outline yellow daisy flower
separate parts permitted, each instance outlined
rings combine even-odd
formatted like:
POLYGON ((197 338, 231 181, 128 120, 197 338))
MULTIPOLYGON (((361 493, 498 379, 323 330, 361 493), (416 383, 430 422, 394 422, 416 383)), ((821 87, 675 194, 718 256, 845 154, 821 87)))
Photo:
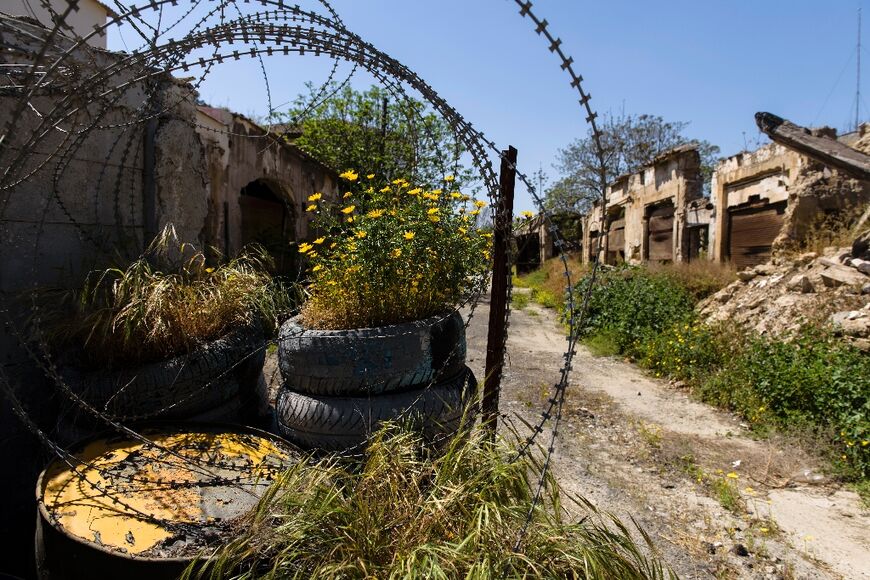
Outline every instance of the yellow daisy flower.
POLYGON ((320 192, 316 192, 308 197, 308 201, 316 201, 322 198, 322 193, 320 192))
POLYGON ((358 179, 359 175, 352 170, 347 170, 338 176, 349 181, 355 181, 358 179))
POLYGON ((349 214, 353 212, 355 209, 355 205, 351 205, 342 209, 341 212, 345 214, 349 214))
POLYGON ((404 234, 405 241, 406 240, 411 240, 415 237, 415 233, 410 231, 406 231, 404 234))

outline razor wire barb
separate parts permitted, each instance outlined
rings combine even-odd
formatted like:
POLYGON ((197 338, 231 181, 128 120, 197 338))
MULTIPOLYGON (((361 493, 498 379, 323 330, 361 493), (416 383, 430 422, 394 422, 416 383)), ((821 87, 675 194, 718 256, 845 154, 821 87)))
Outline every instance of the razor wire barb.
MULTIPOLYGON (((129 7, 115 0, 117 13, 82 37, 75 34, 66 21, 77 6, 72 0, 61 14, 53 10, 48 0, 38 0, 53 16, 54 26, 44 31, 22 21, 0 16, 0 31, 26 39, 30 47, 19 48, 8 44, 0 73, 0 96, 15 96, 16 103, 0 134, 0 222, 4 219, 14 188, 28 181, 56 160, 51 179, 51 198, 83 239, 105 255, 113 249, 108 241, 97 239, 75 217, 60 196, 61 180, 86 139, 97 131, 117 130, 96 179, 100 185, 107 180, 110 166, 119 169, 111 185, 116 226, 122 228, 120 197, 126 169, 132 169, 142 143, 136 143, 138 127, 151 120, 167 116, 181 103, 195 104, 195 94, 215 65, 244 58, 257 59, 266 90, 270 120, 275 110, 264 58, 289 54, 325 56, 335 60, 326 80, 299 114, 302 118, 333 93, 328 93, 340 61, 351 62, 352 70, 334 91, 346 85, 358 69, 368 70, 397 100, 409 100, 406 85, 421 95, 450 126, 478 172, 494 208, 501 196, 491 156, 502 157, 501 149, 461 115, 415 72, 347 29, 328 1, 318 0, 327 12, 326 16, 280 0, 258 0, 264 9, 245 14, 234 0, 221 0, 196 21, 179 41, 166 36, 193 15, 202 0, 196 0, 172 22, 161 28, 164 7, 177 5, 177 0, 153 0, 129 7), (88 41, 123 23, 129 25, 144 43, 130 52, 111 57, 89 46, 88 41), (175 100, 158 98, 159 83, 171 82, 171 73, 185 73, 200 69, 200 78, 182 85, 175 100), (146 86, 145 97, 126 120, 110 119, 113 108, 138 87, 146 86), (17 127, 28 110, 36 114, 36 127, 13 144, 17 127), (35 164, 27 165, 31 153, 60 135, 60 140, 35 164), (145 18, 148 13, 157 15, 156 27, 145 18), (42 110, 35 103, 48 98, 51 103, 42 110), (247 49, 226 48, 239 43, 247 49)), ((565 269, 570 330, 557 389, 530 435, 519 447, 515 460, 528 454, 549 420, 553 427, 534 501, 539 501, 554 449, 578 335, 585 316, 598 265, 596 261, 579 311, 575 309, 575 298, 563 242, 549 212, 528 176, 509 163, 530 193, 552 232, 565 269)), ((561 39, 552 37, 547 20, 536 17, 530 1, 515 0, 521 16, 530 19, 569 77, 591 129, 599 159, 602 196, 606 194, 607 173, 595 115, 571 57, 565 55, 561 39)), ((46 347, 39 353, 27 350, 43 371, 57 382, 62 393, 114 429, 134 437, 142 437, 124 425, 131 417, 116 417, 92 407, 70 390, 51 360, 46 347)), ((25 412, 5 376, 1 386, 19 416, 25 412)), ((68 454, 39 430, 38 438, 60 457, 68 454)), ((270 126, 263 135, 238 135, 247 138, 281 141, 285 135, 272 133, 270 126)), ((484 287, 480 283, 470 297, 469 323, 484 287)), ((230 131, 205 127, 194 120, 184 120, 196 129, 235 135, 230 131)), ((509 326, 512 283, 508 272, 508 303, 505 326, 509 326)), ((523 534, 531 519, 531 510, 515 547, 519 551, 523 534)), ((40 237, 45 223, 45 211, 39 225, 40 237)), ((130 180, 130 196, 134 196, 135 180, 130 180)), ((598 254, 605 236, 598 236, 598 254)), ((23 421, 30 428, 37 428, 33 421, 23 421)), ((6 306, 3 315, 11 320, 6 306)))

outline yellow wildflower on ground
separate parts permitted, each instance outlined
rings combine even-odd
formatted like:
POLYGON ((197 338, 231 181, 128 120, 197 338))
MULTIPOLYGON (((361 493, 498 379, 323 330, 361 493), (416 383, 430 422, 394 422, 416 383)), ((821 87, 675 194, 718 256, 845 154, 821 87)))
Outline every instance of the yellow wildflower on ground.
POLYGON ((366 178, 370 180, 374 178, 375 176, 375 174, 371 173, 369 174, 367 174, 366 178))
POLYGON ((299 245, 298 250, 301 253, 306 253, 313 249, 312 245, 308 243, 303 243, 299 245))
POLYGON ((468 230, 466 229, 468 228, 460 227, 457 229, 463 234, 467 234, 468 230))
POLYGON ((356 237, 360 239, 362 239, 366 237, 367 236, 367 232, 363 230, 360 230, 356 232, 356 237))
POLYGON ((378 191, 381 193, 387 193, 391 191, 391 189, 389 186, 385 186, 378 191))
POLYGON ((347 224, 348 223, 353 223, 355 221, 353 216, 351 216, 346 219, 347 224))
POLYGON ((476 216, 480 214, 480 210, 479 209, 469 212, 471 216, 476 216))
POLYGON ((411 240, 415 237, 415 233, 411 231, 406 231, 404 234, 405 241, 406 240, 411 240))
POLYGON ((401 256, 402 252, 403 251, 399 248, 395 248, 395 249, 391 251, 390 256, 393 258, 397 258, 401 256))
POLYGON ((442 192, 442 190, 440 189, 435 189, 431 191, 432 194, 436 196, 440 196, 442 192))
POLYGON ((451 198, 455 199, 459 199, 463 196, 462 195, 460 192, 456 191, 450 193, 451 198))
POLYGON ((316 264, 312 269, 313 272, 316 272, 322 269, 324 267, 320 264, 316 264))
POLYGON ((430 216, 431 215, 437 214, 440 210, 439 208, 435 207, 428 209, 427 212, 430 216))
POLYGON ((429 216, 429 220, 434 223, 436 223, 440 221, 440 217, 436 214, 434 214, 429 216))
POLYGON ((349 181, 355 181, 358 179, 359 175, 352 170, 347 170, 338 176, 349 181))
POLYGON ((737 473, 732 471, 727 474, 726 477, 732 479, 738 479, 739 477, 737 473))
POLYGON ((379 218, 384 215, 384 210, 382 209, 374 209, 376 210, 372 210, 366 214, 367 217, 372 218, 379 218))
POLYGON ((329 245, 330 249, 334 249, 337 245, 337 242, 334 242, 329 245))
POLYGON ((312 212, 316 210, 317 209, 317 205, 315 204, 310 204, 306 209, 307 212, 312 212))
POLYGON ((352 192, 348 191, 343 194, 343 198, 345 199, 350 197, 352 196, 352 192))
POLYGON ((521 214, 524 218, 529 219, 531 219, 534 215, 531 211, 525 210, 527 211, 522 211, 521 214))
POLYGON ((324 243, 326 239, 325 237, 321 237, 314 240, 313 243, 318 245, 324 243))
POLYGON ((215 270, 215 268, 211 267, 207 267, 209 268, 205 268, 205 272, 208 273, 213 273, 215 270))
POLYGON ((421 193, 422 189, 418 187, 417 188, 411 189, 407 191, 407 194, 412 196, 421 193))
POLYGON ((476 200, 475 199, 474 204, 477 208, 482 208, 486 206, 487 205, 486 202, 480 200, 476 200))
POLYGON ((355 205, 351 205, 342 209, 341 212, 345 214, 349 214, 353 212, 355 209, 355 205))
POLYGON ((444 181, 448 182, 452 182, 455 180, 455 176, 451 174, 444 177, 444 181))
POLYGON ((316 201, 322 198, 322 193, 320 192, 316 192, 308 197, 308 201, 316 201))

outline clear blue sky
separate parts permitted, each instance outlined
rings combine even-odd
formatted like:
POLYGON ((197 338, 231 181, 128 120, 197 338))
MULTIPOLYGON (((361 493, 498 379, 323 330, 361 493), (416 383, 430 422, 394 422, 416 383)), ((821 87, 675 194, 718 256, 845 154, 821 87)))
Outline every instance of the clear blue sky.
MULTIPOLYGON (((573 56, 596 111, 658 114, 668 120, 691 122, 686 134, 719 145, 724 156, 757 146, 761 138, 752 117, 756 111, 769 111, 804 125, 828 124, 842 130, 853 122, 856 79, 857 8, 864 8, 864 31, 870 31, 870 0, 733 0, 726 2, 667 0, 663 2, 540 0, 533 4, 536 12, 550 21, 552 33, 562 38, 565 52, 573 56)), ((518 147, 520 166, 527 174, 541 168, 555 178, 551 165, 558 149, 586 132, 586 126, 567 78, 528 19, 520 18, 513 0, 333 0, 333 4, 349 28, 419 73, 461 113, 497 143, 518 147)), ((221 66, 201 87, 204 100, 250 114, 267 113, 265 85, 257 61, 246 60, 221 66)), ((306 80, 322 81, 331 63, 322 57, 291 56, 265 60, 274 106, 294 98, 306 80)), ((860 107, 862 121, 870 119, 870 78, 868 74, 860 107)), ((533 209, 528 195, 520 191, 516 210, 533 209)), ((870 34, 866 34, 861 63, 870 63, 870 34)), ((354 85, 365 88, 371 78, 360 73, 354 85)), ((117 35, 111 35, 110 48, 125 48, 117 35)), ((130 31, 124 31, 124 40, 133 45, 130 31)), ((240 5, 244 11, 259 4, 240 5)))

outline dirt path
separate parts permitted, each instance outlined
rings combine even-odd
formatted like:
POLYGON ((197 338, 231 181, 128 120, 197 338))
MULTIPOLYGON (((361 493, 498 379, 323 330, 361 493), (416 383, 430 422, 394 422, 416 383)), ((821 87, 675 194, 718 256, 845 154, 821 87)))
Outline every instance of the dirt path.
MULTIPOLYGON (((667 561, 682 578, 870 578, 870 512, 861 508, 859 497, 819 475, 818 462, 785 441, 755 440, 737 418, 691 400, 687 394, 619 359, 594 357, 584 348, 579 348, 574 360, 571 384, 555 456, 554 471, 566 492, 582 495, 602 510, 611 512, 628 521, 632 515, 653 539, 667 561)), ((501 410, 534 422, 557 379, 567 342, 552 312, 532 305, 512 313, 508 347, 509 363, 503 382, 501 410)), ((469 328, 469 364, 479 377, 483 376, 488 303, 482 300, 469 328)))

